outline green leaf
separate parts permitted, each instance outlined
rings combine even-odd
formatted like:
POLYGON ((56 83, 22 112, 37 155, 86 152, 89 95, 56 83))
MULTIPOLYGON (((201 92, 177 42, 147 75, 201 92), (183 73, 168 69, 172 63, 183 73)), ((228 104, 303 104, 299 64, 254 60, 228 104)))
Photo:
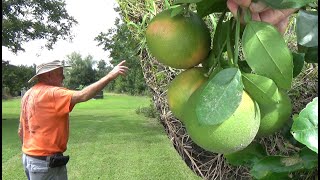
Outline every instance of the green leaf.
POLYGON ((313 11, 306 11, 300 10, 298 13, 296 23, 296 28, 297 40, 298 44, 302 45, 306 47, 311 47, 318 46, 318 16, 317 12, 313 11))
POLYGON ((270 104, 277 103, 281 100, 280 99, 278 88, 276 84, 275 84, 273 80, 266 77, 255 74, 242 73, 242 79, 244 86, 245 91, 259 104, 270 104))
POLYGON ((261 180, 291 180, 293 179, 289 177, 288 174, 289 173, 284 172, 286 173, 268 173, 265 177, 258 179, 261 180))
POLYGON ((260 0, 263 2, 267 5, 273 8, 274 9, 281 9, 296 8, 300 8, 307 5, 307 4, 318 1, 316 0, 260 0))
POLYGON ((271 79, 276 83, 279 88, 290 89, 293 77, 293 58, 291 52, 287 46, 285 41, 282 36, 276 28, 270 24, 264 22, 250 21, 246 26, 243 35, 242 39, 244 56, 248 64, 254 72, 260 75, 267 77, 271 79))
POLYGON ((209 79, 211 79, 218 73, 222 70, 224 69, 219 65, 218 65, 216 66, 215 66, 213 70, 212 70, 210 75, 209 73, 209 79))
POLYGON ((305 108, 300 112, 298 117, 294 118, 293 125, 292 123, 291 133, 294 137, 295 139, 301 143, 306 145, 309 148, 315 152, 318 153, 318 97, 315 97, 312 102, 309 102, 305 108))
POLYGON ((310 63, 318 63, 318 46, 314 47, 306 47, 298 44, 298 52, 306 54, 304 58, 305 62, 310 63))
POLYGON ((218 73, 211 79, 209 81, 205 86, 202 91, 199 97, 196 107, 196 114, 200 124, 207 125, 213 125, 220 124, 231 116, 235 111, 239 105, 242 97, 243 89, 243 85, 241 81, 241 73, 239 69, 235 68, 228 68, 222 70, 218 73))
POLYGON ((303 160, 298 156, 291 157, 275 156, 268 156, 255 163, 250 172, 251 175, 258 179, 271 179, 266 177, 282 176, 281 177, 286 173, 292 172, 298 170, 300 170, 304 168, 303 164, 303 160))
POLYGON ((202 1, 197 3, 197 14, 202 17, 204 17, 212 13, 221 12, 223 12, 226 8, 227 10, 226 1, 224 0, 202 0, 202 1))
POLYGON ((314 47, 311 47, 307 48, 307 50, 305 54, 305 61, 308 63, 318 63, 318 46, 314 47))
POLYGON ((252 20, 252 16, 249 8, 246 8, 244 11, 244 22, 247 23, 251 21, 252 20))
POLYGON ((172 9, 171 14, 170 13, 171 17, 173 17, 177 15, 182 13, 184 8, 182 6, 178 6, 178 7, 172 9))
POLYGON ((302 161, 304 165, 305 168, 308 169, 312 169, 318 166, 318 154, 306 147, 304 147, 304 149, 303 147, 299 153, 299 155, 303 161, 302 161))
POLYGON ((207 70, 209 70, 215 63, 216 65, 217 59, 216 61, 215 56, 212 50, 211 49, 208 56, 204 61, 203 59, 202 66, 207 70))
POLYGON ((261 144, 260 144, 256 142, 252 142, 251 144, 244 149, 240 151, 238 151, 234 153, 228 154, 224 154, 224 156, 229 164, 236 166, 238 166, 242 165, 252 167, 254 163, 258 162, 260 159, 266 156, 267 156, 266 151, 261 144))
POLYGON ((197 3, 203 1, 201 0, 175 0, 173 4, 175 5, 178 4, 194 3, 197 3))
POLYGON ((230 20, 223 22, 223 20, 225 16, 225 14, 224 14, 219 18, 216 29, 214 33, 212 44, 212 50, 214 54, 215 58, 216 56, 217 58, 221 51, 223 51, 225 45, 227 34, 227 26, 230 25, 230 20))
POLYGON ((294 66, 293 71, 293 78, 295 77, 301 72, 304 65, 304 60, 305 54, 303 53, 293 53, 295 52, 292 53, 293 57, 293 62, 294 66))
POLYGON ((240 70, 241 70, 241 72, 247 73, 251 73, 252 71, 252 70, 249 66, 247 62, 248 61, 243 60, 239 60, 241 61, 238 61, 238 65, 240 70))

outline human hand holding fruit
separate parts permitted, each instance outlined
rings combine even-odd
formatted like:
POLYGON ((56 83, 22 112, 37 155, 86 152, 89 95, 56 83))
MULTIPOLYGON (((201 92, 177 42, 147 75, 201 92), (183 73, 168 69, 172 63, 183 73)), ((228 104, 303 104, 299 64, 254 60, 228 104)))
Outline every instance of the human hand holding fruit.
MULTIPOLYGON (((227 6, 232 13, 236 18, 237 14, 237 11, 239 7, 240 6, 243 10, 247 8, 249 8, 251 12, 252 20, 259 21, 261 21, 269 23, 273 25, 278 29, 283 35, 285 31, 289 21, 289 16, 297 10, 298 9, 273 9, 269 7, 262 2, 260 1, 256 2, 252 2, 252 0, 228 0, 227 2, 227 6)), ((242 12, 241 17, 245 16, 242 12)))

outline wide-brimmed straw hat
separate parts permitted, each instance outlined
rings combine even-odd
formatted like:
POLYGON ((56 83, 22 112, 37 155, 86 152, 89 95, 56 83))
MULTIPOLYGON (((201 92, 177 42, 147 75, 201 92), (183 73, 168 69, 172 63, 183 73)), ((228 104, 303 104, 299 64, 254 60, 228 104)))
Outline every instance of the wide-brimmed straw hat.
POLYGON ((27 82, 29 83, 36 79, 38 75, 52 71, 58 68, 65 67, 71 67, 69 66, 63 65, 61 61, 57 60, 56 60, 46 63, 41 64, 36 66, 36 75, 35 75, 27 82))

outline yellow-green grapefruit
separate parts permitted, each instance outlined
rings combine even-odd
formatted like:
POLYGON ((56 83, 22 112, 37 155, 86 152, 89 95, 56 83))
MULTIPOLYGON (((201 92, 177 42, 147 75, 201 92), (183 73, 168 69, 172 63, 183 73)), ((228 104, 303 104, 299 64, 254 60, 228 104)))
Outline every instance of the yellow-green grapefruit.
POLYGON ((202 125, 198 122, 195 110, 195 105, 201 92, 202 86, 197 90, 195 91, 189 99, 184 109, 184 113, 183 117, 185 122, 186 129, 189 135, 194 142, 198 145, 204 149, 212 152, 217 153, 227 154, 239 151, 245 148, 252 142, 256 135, 258 131, 260 123, 260 114, 258 105, 251 98, 244 90, 240 104, 232 116, 220 124, 216 125, 202 125))
POLYGON ((207 26, 201 18, 195 13, 190 11, 188 16, 181 14, 171 17, 171 13, 172 9, 168 9, 161 12, 154 17, 151 21, 147 28, 146 33, 146 37, 147 45, 152 55, 160 62, 166 65, 174 68, 183 69, 187 69, 199 64, 203 60, 207 57, 210 50, 211 39, 209 30, 207 26))
POLYGON ((186 103, 189 98, 195 90, 203 84, 208 78, 204 76, 205 72, 204 68, 196 67, 185 70, 181 73, 175 77, 169 85, 167 93, 167 98, 169 107, 174 116, 182 121, 183 107, 186 103))
POLYGON ((291 100, 287 94, 288 93, 282 92, 284 91, 279 91, 280 95, 280 100, 278 103, 274 104, 259 104, 261 115, 261 121, 259 130, 257 136, 267 136, 272 134, 280 130, 289 119, 292 113, 292 105, 291 100))

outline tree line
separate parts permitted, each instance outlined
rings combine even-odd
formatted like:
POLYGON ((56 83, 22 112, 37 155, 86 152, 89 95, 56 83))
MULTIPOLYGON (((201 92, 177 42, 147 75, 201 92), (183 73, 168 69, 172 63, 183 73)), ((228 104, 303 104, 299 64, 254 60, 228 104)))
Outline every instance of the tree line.
MULTIPOLYGON (((65 75, 64 86, 71 89, 81 89, 93 83, 108 73, 116 65, 123 60, 127 61, 126 65, 131 69, 128 72, 127 76, 118 78, 110 83, 104 90, 119 93, 126 93, 132 95, 143 95, 147 93, 147 89, 141 69, 137 50, 138 42, 135 41, 127 27, 118 17, 115 21, 115 28, 110 28, 107 33, 102 32, 94 39, 104 50, 110 52, 109 56, 112 60, 108 63, 103 60, 95 60, 91 54, 83 58, 80 54, 75 52, 68 55, 63 63, 72 66, 64 70, 65 75)), ((2 7, 3 28, 2 45, 6 47, 14 53, 18 53, 20 51, 24 51, 23 44, 34 39, 47 39, 46 47, 51 50, 53 45, 59 39, 72 39, 71 29, 77 22, 73 17, 69 15, 65 8, 65 2, 60 0, 48 1, 42 1, 38 0, 34 1, 22 1, 2 0, 3 9, 2 7), (47 23, 39 20, 47 19, 47 23), (58 8, 62 13, 56 13, 58 8), (55 22, 56 26, 49 25, 55 22), (65 21, 68 23, 60 23, 65 21), (28 14, 31 16, 26 16, 28 14)), ((11 96, 19 96, 22 88, 28 89, 34 85, 34 82, 30 83, 26 82, 35 74, 36 65, 27 66, 23 65, 16 66, 12 65, 7 61, 2 59, 2 97, 11 96)), ((119 11, 119 9, 114 10, 119 11)))
MULTIPOLYGON (((93 56, 89 55, 83 58, 79 53, 74 52, 69 55, 67 55, 67 59, 62 62, 66 65, 71 66, 64 68, 64 86, 70 89, 79 90, 93 83, 101 78, 110 72, 117 63, 117 62, 113 60, 109 63, 103 60, 94 60, 93 56)), ((6 61, 3 61, 2 64, 2 97, 4 98, 12 96, 20 96, 22 88, 28 89, 33 86, 35 82, 28 83, 27 81, 35 74, 36 65, 34 64, 30 66, 22 65, 16 66, 12 65, 6 61)), ((140 67, 135 64, 132 59, 127 59, 127 63, 130 69, 126 77, 120 77, 110 83, 105 89, 106 91, 118 93, 126 93, 132 95, 144 95, 146 92, 146 86, 144 82, 143 76, 141 72, 140 67)))

